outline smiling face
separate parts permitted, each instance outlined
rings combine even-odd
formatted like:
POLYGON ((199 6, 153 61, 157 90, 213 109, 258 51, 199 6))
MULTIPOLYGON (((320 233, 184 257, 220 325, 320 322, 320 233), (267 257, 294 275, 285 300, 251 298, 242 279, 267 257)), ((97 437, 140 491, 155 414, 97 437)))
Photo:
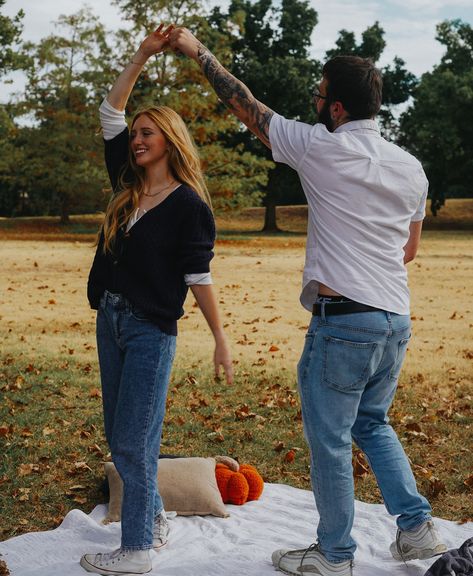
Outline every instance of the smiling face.
POLYGON ((130 146, 137 165, 146 168, 163 162, 167 163, 168 154, 166 138, 161 130, 146 114, 142 114, 137 118, 132 127, 130 134, 130 146))

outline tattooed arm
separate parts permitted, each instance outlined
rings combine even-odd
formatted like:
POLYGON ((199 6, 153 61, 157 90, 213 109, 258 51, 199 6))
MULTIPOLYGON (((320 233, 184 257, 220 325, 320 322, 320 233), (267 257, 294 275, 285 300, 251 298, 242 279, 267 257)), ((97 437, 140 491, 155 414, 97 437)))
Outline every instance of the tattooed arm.
POLYGON ((271 148, 269 140, 269 125, 274 112, 255 98, 247 86, 227 71, 210 51, 194 37, 190 31, 184 28, 177 28, 171 32, 169 39, 170 46, 195 60, 199 65, 220 99, 267 147, 271 148))

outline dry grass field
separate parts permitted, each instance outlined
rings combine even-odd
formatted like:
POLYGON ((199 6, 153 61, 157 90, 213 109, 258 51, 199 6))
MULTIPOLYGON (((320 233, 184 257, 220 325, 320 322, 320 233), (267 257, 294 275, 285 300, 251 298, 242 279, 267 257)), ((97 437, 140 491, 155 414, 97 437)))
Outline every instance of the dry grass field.
MULTIPOLYGON (((101 430, 100 392, 94 341, 94 312, 88 308, 84 289, 93 254, 89 232, 62 233, 24 223, 22 236, 17 226, 9 226, 0 225, 2 273, 0 277, 0 396, 0 493, 4 512, 0 537, 56 526, 68 509, 79 506, 88 511, 101 497, 99 489, 107 449, 101 430)), ((247 214, 238 224, 223 220, 212 271, 224 321, 232 346, 237 376, 233 387, 213 380, 211 366, 212 338, 190 295, 179 327, 178 350, 168 403, 162 451, 190 455, 230 454, 258 466, 267 481, 289 483, 309 489, 308 457, 302 434, 294 370, 301 350, 309 317, 298 301, 304 255, 304 235, 295 233, 269 237, 253 233, 258 221, 247 214)), ((423 491, 431 497, 435 514, 455 520, 472 519, 473 360, 473 301, 473 235, 467 231, 425 231, 418 257, 409 267, 412 302, 413 335, 391 419, 406 448, 423 491)), ((357 498, 379 502, 380 496, 360 454, 355 463, 357 498)), ((292 229, 303 228, 303 217, 280 214, 282 225, 287 217, 292 229)))

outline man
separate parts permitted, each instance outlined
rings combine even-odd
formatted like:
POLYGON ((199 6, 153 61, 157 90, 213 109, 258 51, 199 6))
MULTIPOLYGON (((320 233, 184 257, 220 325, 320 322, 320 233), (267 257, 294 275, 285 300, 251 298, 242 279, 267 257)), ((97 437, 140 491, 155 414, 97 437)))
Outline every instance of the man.
POLYGON ((381 106, 382 80, 379 72, 369 60, 350 56, 335 57, 324 65, 323 78, 314 95, 320 123, 313 126, 281 117, 255 98, 246 86, 224 69, 215 57, 187 29, 172 30, 169 38, 170 46, 196 61, 220 98, 230 109, 273 153, 274 161, 287 163, 298 172, 309 206, 308 236, 301 303, 313 314, 298 370, 304 430, 310 448, 312 486, 320 519, 317 531, 318 542, 306 549, 290 551, 278 550, 272 554, 273 565, 287 574, 351 575, 356 544, 350 535, 354 516, 354 492, 351 460, 353 439, 365 453, 375 474, 388 511, 397 516, 398 534, 390 549, 395 559, 427 558, 445 551, 432 522, 429 503, 419 493, 405 453, 388 421, 387 413, 393 398, 410 335, 409 295, 405 264, 415 257, 420 238, 428 186, 422 167, 414 157, 381 137, 374 118, 381 106))

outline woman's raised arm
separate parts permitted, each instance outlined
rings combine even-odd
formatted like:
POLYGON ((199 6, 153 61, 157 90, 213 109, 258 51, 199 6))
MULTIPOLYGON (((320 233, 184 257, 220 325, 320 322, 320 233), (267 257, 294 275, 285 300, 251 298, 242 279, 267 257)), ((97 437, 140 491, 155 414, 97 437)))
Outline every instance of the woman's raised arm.
POLYGON ((144 65, 152 55, 162 52, 168 43, 168 37, 174 26, 169 26, 163 31, 164 25, 161 24, 158 29, 147 36, 143 41, 131 60, 126 66, 115 82, 112 88, 107 96, 107 100, 112 107, 120 111, 124 110, 135 83, 141 72, 144 65))

